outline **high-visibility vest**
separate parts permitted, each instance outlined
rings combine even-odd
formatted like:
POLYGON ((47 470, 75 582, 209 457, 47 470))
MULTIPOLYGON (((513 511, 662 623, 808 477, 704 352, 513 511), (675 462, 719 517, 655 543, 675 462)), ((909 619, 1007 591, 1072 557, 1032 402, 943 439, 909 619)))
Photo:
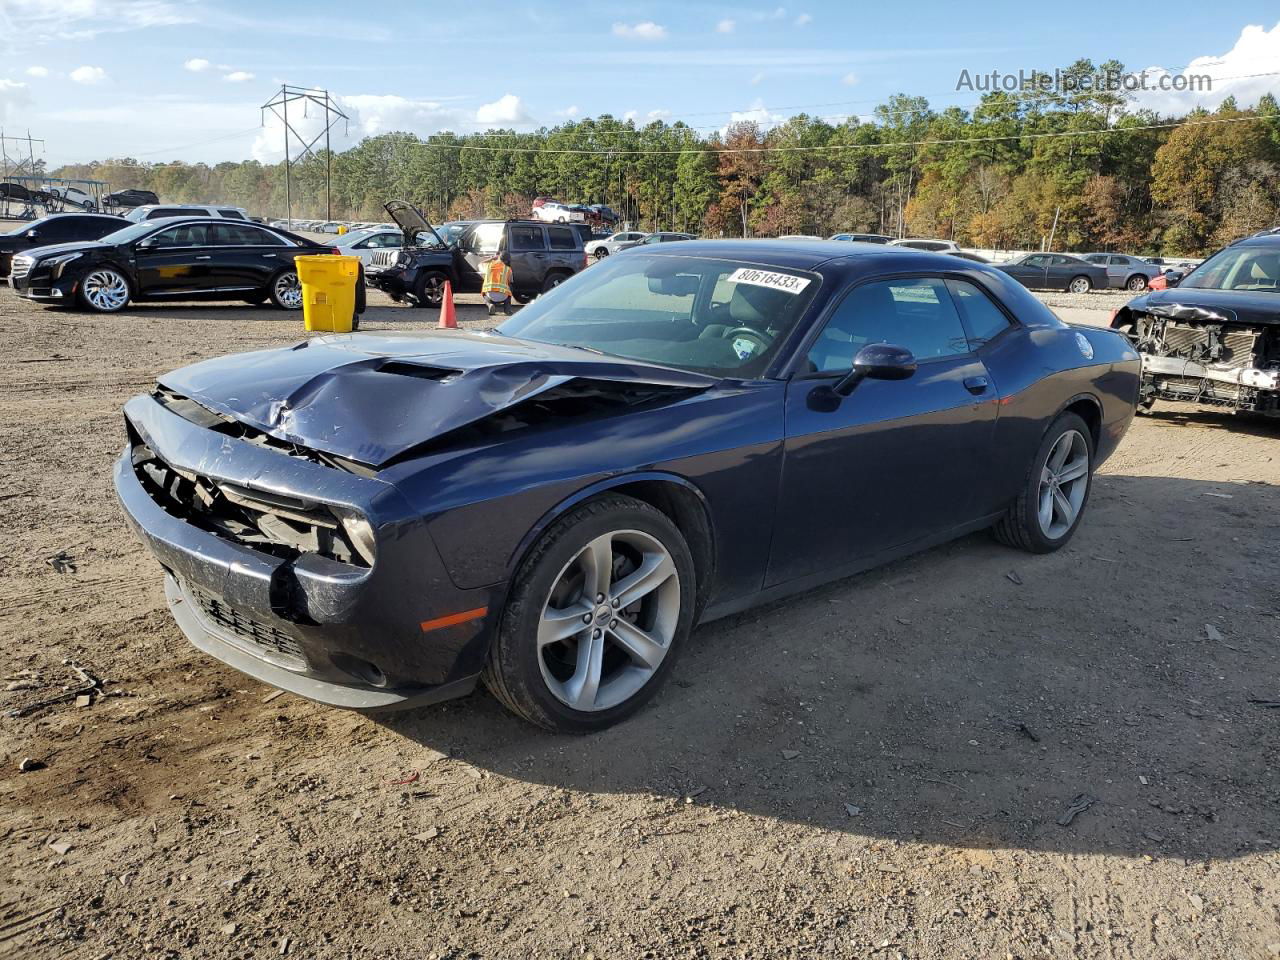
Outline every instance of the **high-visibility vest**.
POLYGON ((495 293, 507 296, 511 296, 510 282, 512 273, 510 267, 499 259, 495 259, 486 264, 481 294, 495 293))

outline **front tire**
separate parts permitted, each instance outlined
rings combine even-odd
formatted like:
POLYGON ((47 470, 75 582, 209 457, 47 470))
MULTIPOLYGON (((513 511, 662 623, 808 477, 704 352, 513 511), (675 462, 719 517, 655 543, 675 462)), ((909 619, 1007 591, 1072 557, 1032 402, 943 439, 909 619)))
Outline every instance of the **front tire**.
POLYGON ((567 274, 557 272, 548 275, 545 279, 542 288, 542 293, 547 293, 564 282, 568 278, 567 274))
POLYGON ((1092 288, 1092 281, 1086 276, 1075 276, 1069 283, 1067 287, 1068 292, 1075 294, 1082 294, 1089 293, 1092 288))
POLYGON ((1000 542, 1034 553, 1047 553, 1059 549, 1071 539, 1084 513, 1091 488, 1093 465, 1093 443, 1090 429, 1080 417, 1072 413, 1064 413, 1050 426, 1032 462, 1020 494, 993 529, 1000 542))
POLYGON ((629 497, 611 494, 585 502, 554 523, 536 544, 515 577, 484 671, 485 684, 510 711, 534 724, 559 732, 585 733, 606 728, 633 714, 659 690, 692 628, 696 589, 692 557, 684 538, 669 518, 652 506, 629 497))
POLYGON ((130 301, 130 287, 127 279, 120 271, 110 267, 99 267, 91 270, 81 279, 78 292, 78 300, 85 309, 97 313, 116 313, 124 309, 130 301))
POLYGON ((272 278, 268 290, 268 297, 276 308, 293 311, 301 310, 303 306, 303 297, 300 281, 295 268, 282 271, 272 278))
POLYGON ((443 304, 443 298, 444 286, 448 279, 447 275, 439 271, 428 271, 420 276, 414 288, 416 306, 420 308, 438 308, 443 304))
POLYGON ((601 246, 594 251, 593 256, 597 261, 609 256, 609 252, 608 248, 601 246))

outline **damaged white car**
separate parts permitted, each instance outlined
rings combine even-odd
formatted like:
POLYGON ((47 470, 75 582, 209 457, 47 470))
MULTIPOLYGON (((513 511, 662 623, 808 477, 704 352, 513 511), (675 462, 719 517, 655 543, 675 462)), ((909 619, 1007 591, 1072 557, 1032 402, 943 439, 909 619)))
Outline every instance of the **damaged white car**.
POLYGON ((1180 280, 1175 287, 1137 297, 1113 315, 1111 326, 1129 336, 1142 357, 1143 372, 1139 408, 1149 410, 1156 400, 1191 402, 1280 417, 1280 227, 1246 238, 1220 251, 1180 280))

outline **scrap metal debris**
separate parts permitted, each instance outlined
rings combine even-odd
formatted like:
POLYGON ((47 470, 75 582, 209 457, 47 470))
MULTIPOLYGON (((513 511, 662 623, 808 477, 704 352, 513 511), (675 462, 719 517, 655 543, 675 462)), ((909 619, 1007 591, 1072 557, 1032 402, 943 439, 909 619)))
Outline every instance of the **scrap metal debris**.
POLYGON ((1061 816, 1055 821, 1061 826, 1069 826, 1076 816, 1085 811, 1098 802, 1098 798, 1091 795, 1082 793, 1075 797, 1061 816))
POLYGON ((1010 571, 1005 575, 1010 581, 1016 585, 1022 585, 1023 581, 1019 574, 1015 571, 1010 571))
POLYGON ((46 563, 52 567, 56 573, 62 574, 69 573, 76 573, 78 568, 74 558, 64 550, 50 557, 46 558, 46 563))
POLYGON ((103 681, 89 673, 72 661, 68 660, 63 663, 77 674, 83 685, 54 696, 20 707, 10 709, 6 714, 11 717, 23 717, 53 705, 69 701, 80 702, 80 698, 85 697, 91 698, 88 703, 92 703, 94 699, 114 695, 122 695, 118 692, 107 693, 103 688, 103 681))
POLYGON ((1280 709, 1280 699, 1268 699, 1250 698, 1248 702, 1254 705, 1271 709, 1280 709))
POLYGON ((1206 637, 1208 641, 1218 642, 1222 641, 1223 637, 1220 631, 1212 624, 1205 624, 1206 637))

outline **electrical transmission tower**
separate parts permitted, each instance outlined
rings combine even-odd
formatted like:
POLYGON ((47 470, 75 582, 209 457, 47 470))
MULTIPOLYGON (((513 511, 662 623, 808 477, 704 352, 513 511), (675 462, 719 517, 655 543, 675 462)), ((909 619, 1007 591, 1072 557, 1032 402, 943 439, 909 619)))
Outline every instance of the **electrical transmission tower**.
POLYGON ((287 217, 292 225, 291 167, 293 163, 315 155, 315 145, 324 137, 326 220, 332 220, 330 185, 331 167, 330 131, 340 118, 344 123, 344 134, 349 118, 337 105, 327 90, 282 84, 279 92, 261 107, 263 125, 265 126, 265 113, 269 110, 282 121, 285 139, 284 152, 287 217), (324 112, 324 128, 309 140, 292 126, 289 117, 289 104, 294 103, 294 115, 297 119, 297 101, 302 101, 302 117, 308 119, 308 111, 313 107, 324 112), (295 159, 292 153, 290 139, 291 135, 300 144, 301 150, 295 159))
POLYGON ((34 143, 40 143, 43 152, 45 140, 32 138, 28 129, 27 137, 6 136, 0 127, 0 163, 2 167, 0 171, 5 179, 12 175, 23 175, 33 177, 38 175, 37 163, 34 154, 34 143), (20 149, 15 157, 11 157, 8 150, 8 142, 19 144, 26 144, 26 158, 22 158, 20 149))

